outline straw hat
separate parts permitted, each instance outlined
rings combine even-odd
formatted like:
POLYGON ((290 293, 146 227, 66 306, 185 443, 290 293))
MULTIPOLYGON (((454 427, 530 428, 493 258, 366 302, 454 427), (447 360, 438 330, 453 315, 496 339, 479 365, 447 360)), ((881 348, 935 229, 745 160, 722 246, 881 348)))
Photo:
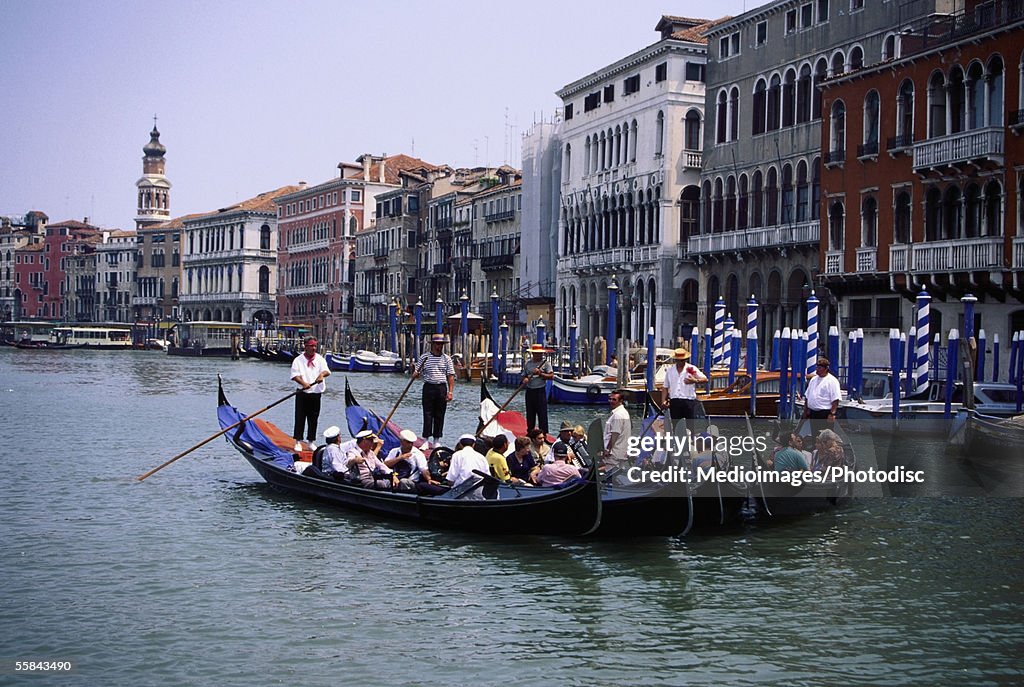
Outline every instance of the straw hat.
POLYGON ((439 343, 443 344, 448 342, 446 335, 442 334, 435 334, 431 336, 431 343, 439 343))
POLYGON ((678 360, 690 360, 690 352, 685 348, 677 348, 674 352, 673 359, 678 360))
POLYGON ((547 352, 545 348, 542 344, 533 344, 530 348, 530 353, 538 353, 542 354, 547 352))

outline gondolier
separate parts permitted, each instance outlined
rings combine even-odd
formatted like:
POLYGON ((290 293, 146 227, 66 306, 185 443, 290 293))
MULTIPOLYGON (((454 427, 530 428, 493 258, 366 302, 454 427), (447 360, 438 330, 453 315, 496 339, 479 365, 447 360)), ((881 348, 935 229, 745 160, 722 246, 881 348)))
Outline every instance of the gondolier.
POLYGON ((526 361, 524 368, 523 382, 526 386, 525 396, 527 425, 528 429, 540 428, 546 436, 548 430, 547 397, 547 381, 555 378, 551 363, 544 358, 545 350, 543 345, 535 344, 530 347, 531 359, 526 361))
POLYGON ((435 442, 443 436, 444 421, 447 405, 453 398, 455 379, 455 370, 452 358, 443 352, 443 347, 447 340, 444 334, 436 334, 431 337, 430 350, 418 359, 412 378, 423 378, 422 404, 423 414, 423 427, 422 436, 429 441, 435 442))
POLYGON ((809 380, 805 394, 805 405, 803 418, 813 420, 825 420, 829 422, 834 422, 841 395, 839 380, 829 372, 830 361, 826 358, 819 357, 816 364, 816 374, 809 380))
POLYGON ((696 384, 707 382, 707 377, 695 366, 689 363, 690 353, 686 348, 676 348, 674 354, 675 365, 667 368, 662 392, 662 405, 668 404, 671 418, 674 422, 680 419, 694 419, 698 417, 698 403, 696 393, 696 384))
POLYGON ((294 451, 302 451, 301 444, 304 426, 306 430, 306 437, 310 450, 316 449, 314 440, 317 434, 317 427, 321 406, 321 397, 326 388, 324 380, 331 373, 324 358, 317 351, 318 341, 313 337, 307 337, 304 342, 304 353, 294 358, 291 367, 291 378, 302 388, 295 396, 295 415, 293 437, 296 442, 294 451))

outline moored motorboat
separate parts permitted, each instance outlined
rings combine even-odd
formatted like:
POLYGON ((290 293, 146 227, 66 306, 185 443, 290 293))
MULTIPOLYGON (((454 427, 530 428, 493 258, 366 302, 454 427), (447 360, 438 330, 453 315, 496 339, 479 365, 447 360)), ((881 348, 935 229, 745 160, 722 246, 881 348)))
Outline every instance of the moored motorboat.
POLYGON ((382 351, 378 353, 366 350, 359 350, 350 356, 350 365, 349 370, 355 372, 391 372, 398 373, 404 371, 404 363, 397 354, 387 351, 382 351))
MULTIPOLYGON (((226 433, 227 439, 270 485, 287 492, 317 499, 337 506, 440 527, 461 529, 490 534, 536 534, 566 536, 583 536, 595 531, 601 517, 600 489, 596 479, 578 480, 560 487, 518 488, 502 484, 495 487, 497 498, 465 499, 466 493, 480 487, 471 484, 471 489, 456 487, 437 497, 370 489, 359 485, 300 474, 295 468, 295 457, 290 450, 291 438, 268 421, 258 418, 246 421, 243 414, 228 404, 223 389, 219 386, 218 420, 222 429, 241 423, 226 433)), ((498 481, 490 477, 481 477, 479 484, 498 481)))

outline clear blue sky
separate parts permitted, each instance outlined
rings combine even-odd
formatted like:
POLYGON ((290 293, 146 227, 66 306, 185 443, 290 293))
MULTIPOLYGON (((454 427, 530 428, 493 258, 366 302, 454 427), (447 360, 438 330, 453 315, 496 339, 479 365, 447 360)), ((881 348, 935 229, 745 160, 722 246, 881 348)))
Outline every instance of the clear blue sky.
POLYGON ((559 102, 555 90, 659 39, 654 27, 663 14, 710 18, 739 14, 759 3, 638 0, 475 2, 220 1, 192 2, 0 0, 0 91, 5 95, 0 114, 0 215, 42 210, 54 221, 86 217, 103 227, 134 228, 135 182, 141 174, 141 159, 155 113, 167 153, 167 174, 172 183, 172 215, 209 211, 301 179, 316 184, 334 176, 339 161, 352 161, 362 153, 413 154, 432 163, 464 166, 520 162, 519 137, 537 119, 550 119, 559 102))

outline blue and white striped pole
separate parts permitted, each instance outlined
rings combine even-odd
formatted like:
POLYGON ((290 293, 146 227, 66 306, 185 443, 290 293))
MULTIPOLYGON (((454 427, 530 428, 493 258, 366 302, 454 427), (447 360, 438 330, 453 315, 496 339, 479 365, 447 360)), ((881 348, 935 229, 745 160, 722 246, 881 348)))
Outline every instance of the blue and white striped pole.
POLYGON ((986 354, 987 340, 985 331, 982 327, 978 334, 978 340, 977 359, 975 381, 984 381, 986 358, 986 354))
POLYGON ((769 369, 772 371, 778 371, 780 368, 780 342, 781 334, 780 330, 776 329, 773 334, 771 354, 769 369))
POLYGON ((999 334, 995 333, 993 336, 993 369, 992 382, 998 382, 999 375, 1000 353, 1000 343, 999 334))
POLYGON ((758 355, 758 341, 756 327, 748 330, 747 335, 747 349, 748 371, 751 380, 750 389, 751 396, 750 413, 751 417, 756 417, 757 413, 757 406, 756 402, 758 369, 756 362, 758 355))
POLYGON ((791 339, 789 327, 785 327, 782 332, 779 340, 780 344, 780 355, 779 359, 780 365, 779 392, 780 392, 779 407, 779 419, 785 419, 789 417, 789 364, 791 339))
POLYGON ((758 361, 756 355, 756 345, 753 350, 755 355, 753 357, 750 355, 751 349, 749 341, 752 335, 756 342, 757 336, 757 327, 758 305, 753 293, 747 303, 747 317, 746 338, 748 339, 747 346, 747 362, 746 366, 748 374, 753 378, 758 365, 758 361))
POLYGON ((716 366, 721 364, 723 357, 724 333, 725 311, 725 302, 720 296, 715 305, 714 326, 714 351, 712 364, 716 366))
POLYGON ((819 347, 818 340, 819 301, 813 289, 807 301, 807 328, 806 332, 807 338, 806 361, 805 369, 807 377, 815 373, 819 347))
MULTIPOLYGON (((929 380, 929 353, 928 349, 930 334, 930 308, 931 296, 923 288, 916 298, 917 314, 916 337, 917 361, 913 376, 915 380, 914 394, 927 388, 929 380)), ((908 369, 908 377, 912 375, 908 369)), ((937 362, 937 353, 935 358, 937 362)))
POLYGON ((947 360, 944 409, 944 416, 947 420, 952 417, 951 408, 953 389, 957 376, 957 366, 959 335, 958 330, 954 328, 950 330, 947 345, 947 360))
POLYGON ((731 362, 733 337, 732 333, 735 327, 735 323, 731 316, 731 313, 727 313, 723 326, 722 357, 720 363, 724 366, 728 366, 731 362))

